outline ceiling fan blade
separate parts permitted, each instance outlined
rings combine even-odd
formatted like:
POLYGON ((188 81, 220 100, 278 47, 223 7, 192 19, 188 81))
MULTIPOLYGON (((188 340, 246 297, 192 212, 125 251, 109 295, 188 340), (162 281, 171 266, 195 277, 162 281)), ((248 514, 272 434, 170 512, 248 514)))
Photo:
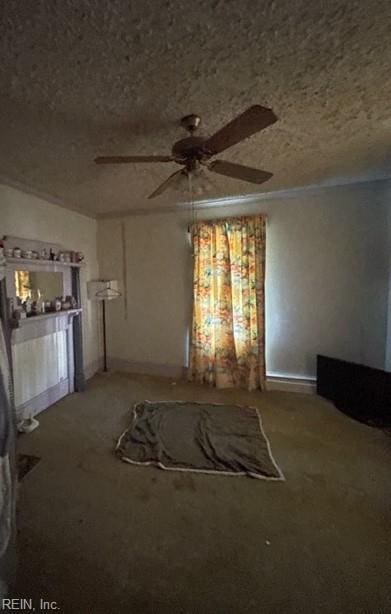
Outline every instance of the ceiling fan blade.
POLYGON ((148 200, 156 197, 160 195, 166 190, 177 182, 182 174, 184 175, 186 174, 184 170, 180 168, 180 170, 175 172, 168 177, 157 189, 148 196, 148 200))
POLYGON ((271 178, 274 174, 261 170, 221 160, 217 160, 208 164, 208 169, 216 173, 237 179, 252 183, 260 184, 271 178))
POLYGON ((112 164, 135 163, 147 163, 164 162, 168 162, 173 161, 173 158, 169 156, 105 156, 101 157, 98 157, 94 160, 96 164, 112 164))
POLYGON ((277 118, 271 109, 258 105, 254 105, 249 108, 222 128, 208 139, 203 145, 203 149, 213 155, 221 152, 236 144, 277 121, 277 118))

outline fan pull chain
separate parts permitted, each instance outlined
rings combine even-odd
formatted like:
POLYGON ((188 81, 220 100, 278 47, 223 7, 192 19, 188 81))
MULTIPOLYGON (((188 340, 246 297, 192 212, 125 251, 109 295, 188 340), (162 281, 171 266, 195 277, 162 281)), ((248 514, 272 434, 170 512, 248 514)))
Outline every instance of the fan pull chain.
POLYGON ((192 225, 194 225, 196 221, 195 214, 195 209, 194 200, 193 189, 192 174, 190 171, 189 176, 189 182, 190 200, 191 204, 192 220, 192 225))
MULTIPOLYGON (((195 208, 194 204, 193 191, 192 176, 191 172, 188 172, 188 179, 189 195, 190 203, 191 215, 191 225, 190 225, 188 225, 188 230, 190 241, 193 248, 192 240, 192 237, 191 226, 195 224, 196 220, 195 213, 195 208)), ((194 256, 194 253, 191 254, 194 256)))
POLYGON ((188 226, 188 231, 190 234, 191 228, 191 224, 192 226, 195 222, 195 212, 193 194, 192 179, 191 172, 187 173, 188 180, 188 184, 189 198, 191 214, 191 221, 189 225, 188 226))

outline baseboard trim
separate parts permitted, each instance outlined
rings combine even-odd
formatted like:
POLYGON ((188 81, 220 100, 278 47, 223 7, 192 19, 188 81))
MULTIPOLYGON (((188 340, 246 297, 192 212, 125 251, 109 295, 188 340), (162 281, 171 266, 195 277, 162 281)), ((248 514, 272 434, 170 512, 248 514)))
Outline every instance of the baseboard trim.
POLYGON ((117 358, 110 358, 108 361, 108 367, 110 371, 118 371, 122 372, 144 374, 178 379, 182 379, 186 377, 186 368, 182 366, 135 362, 117 358))
POLYGON ((266 383, 266 391, 276 391, 295 392, 307 394, 316 394, 316 379, 308 378, 282 377, 272 376, 267 376, 266 383))
POLYGON ((23 419, 37 414, 51 406, 65 396, 69 394, 70 390, 70 384, 68 378, 51 387, 41 393, 35 397, 18 406, 16 410, 17 419, 23 419))
MULTIPOLYGON (((118 358, 110 358, 108 362, 109 370, 130 373, 134 373, 165 377, 177 379, 186 379, 187 373, 187 368, 179 365, 167 365, 129 361, 118 358)), ((266 381, 266 391, 277 391, 296 392, 308 394, 316 394, 316 379, 312 378, 282 377, 280 376, 267 376, 266 381)))
POLYGON ((100 358, 96 360, 91 362, 84 367, 84 370, 85 380, 88 380, 92 378, 95 374, 103 369, 103 357, 100 358))

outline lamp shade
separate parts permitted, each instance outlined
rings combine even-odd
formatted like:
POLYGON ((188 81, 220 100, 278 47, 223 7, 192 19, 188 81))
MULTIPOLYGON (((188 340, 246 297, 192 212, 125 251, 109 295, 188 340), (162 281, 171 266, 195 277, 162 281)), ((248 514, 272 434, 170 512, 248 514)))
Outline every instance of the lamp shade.
POLYGON ((87 286, 88 298, 91 300, 113 300, 118 298, 122 295, 118 289, 118 280, 93 280, 88 282, 87 281, 87 286))

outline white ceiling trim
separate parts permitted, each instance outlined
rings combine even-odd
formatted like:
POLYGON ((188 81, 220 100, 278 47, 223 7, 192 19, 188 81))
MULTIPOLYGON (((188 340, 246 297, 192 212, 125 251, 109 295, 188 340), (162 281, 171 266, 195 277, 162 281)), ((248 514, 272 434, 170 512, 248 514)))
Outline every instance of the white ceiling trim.
MULTIPOLYGON (((305 195, 318 195, 337 188, 349 187, 358 189, 371 187, 374 189, 384 189, 391 186, 391 177, 373 180, 336 182, 328 185, 311 185, 275 191, 231 196, 214 199, 206 199, 194 201, 194 209, 199 210, 231 206, 240 204, 255 205, 262 201, 267 201, 285 198, 295 198, 305 195)), ((137 215, 144 215, 168 213, 191 210, 193 206, 191 202, 187 201, 182 201, 173 205, 167 206, 146 206, 129 210, 117 211, 98 214, 96 219, 107 219, 132 216, 137 215)))
MULTIPOLYGON (((197 210, 212 209, 242 204, 247 205, 255 205, 262 201, 270 201, 285 198, 295 198, 305 195, 318 195, 337 188, 347 188, 364 189, 370 187, 377 190, 391 188, 391 177, 371 180, 355 181, 346 181, 331 183, 327 185, 311 185, 281 190, 223 197, 219 198, 198 200, 194 201, 194 208, 197 210)), ((0 174, 0 184, 8 186, 35 197, 46 202, 94 219, 109 219, 129 217, 136 215, 148 215, 191 210, 193 205, 188 201, 182 201, 168 206, 148 205, 130 210, 121 210, 99 214, 87 212, 76 206, 68 203, 66 204, 57 197, 30 187, 20 182, 12 180, 0 174)))

